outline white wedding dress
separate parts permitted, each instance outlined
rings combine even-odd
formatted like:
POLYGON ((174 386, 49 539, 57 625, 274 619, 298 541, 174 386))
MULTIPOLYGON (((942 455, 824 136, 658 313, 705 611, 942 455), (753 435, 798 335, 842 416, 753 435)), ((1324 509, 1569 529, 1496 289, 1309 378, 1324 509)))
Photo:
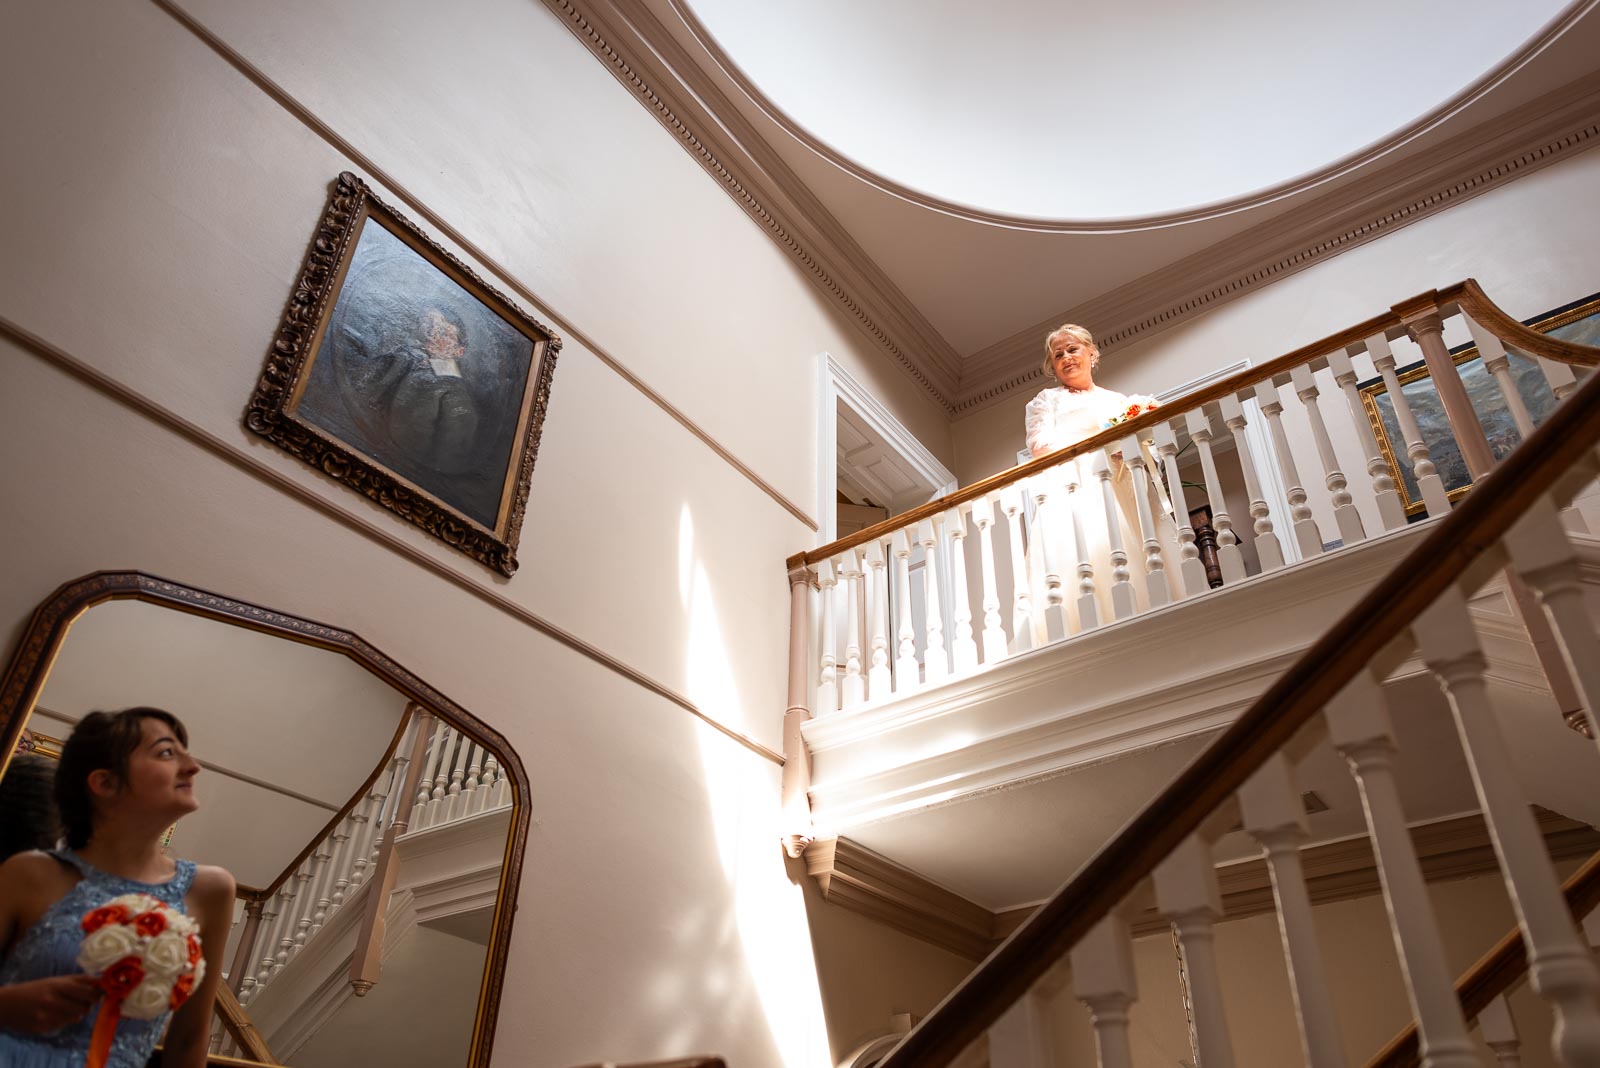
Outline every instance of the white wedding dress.
MULTIPOLYGON (((1149 502, 1164 565, 1162 576, 1146 575, 1144 541, 1132 471, 1117 453, 1110 455, 1111 481, 1117 505, 1121 538, 1138 612, 1149 609, 1148 582, 1165 582, 1170 602, 1181 598, 1176 530, 1155 465, 1146 459, 1150 471, 1149 502)), ((1131 402, 1126 395, 1097 386, 1080 392, 1061 387, 1046 388, 1030 401, 1026 410, 1027 449, 1035 456, 1066 447, 1104 431, 1107 421, 1125 413, 1131 402)), ((1116 619, 1112 595, 1113 567, 1104 495, 1088 454, 1076 459, 1079 473, 1079 489, 1072 497, 1072 521, 1082 530, 1093 574, 1099 624, 1116 619)), ((1081 630, 1077 609, 1079 594, 1078 554, 1072 532, 1058 522, 1051 536, 1063 562, 1061 578, 1070 630, 1081 630)), ((1041 555, 1030 546, 1030 572, 1042 574, 1041 555)), ((1035 606, 1034 618, 1039 621, 1042 603, 1035 606)), ((1052 489, 1057 499, 1067 494, 1052 489)))

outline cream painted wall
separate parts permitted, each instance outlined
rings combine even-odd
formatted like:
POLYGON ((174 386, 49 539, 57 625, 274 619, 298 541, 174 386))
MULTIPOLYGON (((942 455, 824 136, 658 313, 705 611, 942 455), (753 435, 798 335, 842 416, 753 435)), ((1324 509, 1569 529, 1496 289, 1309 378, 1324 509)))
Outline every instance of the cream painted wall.
MULTIPOLYGON (((1474 276, 1507 312, 1522 319, 1600 290, 1600 217, 1592 210, 1600 180, 1600 151, 1591 150, 1556 163, 1230 301, 1216 309, 1104 355, 1099 384, 1126 392, 1160 393, 1245 357, 1257 365, 1363 320, 1414 294, 1474 276)), ((1011 466, 1022 439, 1022 409, 1031 394, 1022 394, 952 424, 958 478, 964 485, 1011 466)), ((1355 486, 1364 479, 1365 466, 1330 379, 1322 384, 1325 409, 1343 470, 1355 486)), ((1308 436, 1292 442, 1300 474, 1321 490, 1320 467, 1308 436)), ((1330 513, 1314 491, 1310 496, 1326 541, 1338 536, 1330 513)), ((1394 346, 1401 365, 1421 357, 1410 341, 1394 346)), ((1378 529, 1376 512, 1357 494, 1369 531, 1378 529)), ((1285 410, 1298 420, 1298 401, 1285 389, 1285 410)), ((1454 330, 1446 336, 1452 345, 1468 338, 1454 330)), ((1038 389, 1049 384, 1041 373, 1038 389)))
POLYGON ((220 456, 11 342, 1 343, 0 446, 12 460, 0 478, 0 627, 11 644, 32 607, 63 581, 102 568, 135 567, 356 631, 507 734, 529 773, 534 818, 495 1053, 497 1064, 554 1065, 717 1052, 738 1065, 824 1065, 830 1052, 800 889, 787 878, 777 845, 777 764, 703 721, 248 470, 260 463, 335 510, 392 536, 440 567, 566 630, 695 704, 709 720, 776 750, 784 698, 788 606, 781 561, 815 536, 773 498, 606 365, 598 350, 627 367, 803 512, 814 513, 816 354, 831 351, 943 460, 952 458, 945 421, 544 6, 524 0, 482 0, 470 9, 426 4, 196 4, 191 10, 335 132, 502 265, 539 301, 522 301, 565 334, 515 578, 504 581, 247 434, 239 422, 335 173, 365 172, 153 2, 33 4, 23 32, 6 35, 0 74, 8 150, 0 159, 0 195, 6 203, 0 315, 215 439, 220 456))

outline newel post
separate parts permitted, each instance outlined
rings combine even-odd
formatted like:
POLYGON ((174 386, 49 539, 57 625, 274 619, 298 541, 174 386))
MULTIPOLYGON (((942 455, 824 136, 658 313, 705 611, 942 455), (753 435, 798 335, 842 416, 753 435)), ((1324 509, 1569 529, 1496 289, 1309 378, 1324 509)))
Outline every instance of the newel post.
POLYGON ((807 706, 808 690, 809 617, 810 591, 815 573, 803 563, 789 569, 790 599, 790 633, 787 706, 784 716, 782 742, 784 761, 781 778, 781 802, 784 847, 789 857, 800 857, 814 838, 807 794, 810 783, 809 759, 801 733, 802 725, 812 716, 807 706))
POLYGON ((354 996, 363 997, 373 988, 381 974, 383 945, 389 901, 398 876, 397 839, 409 829, 411 811, 407 802, 416 794, 434 717, 417 703, 407 705, 407 714, 412 720, 414 733, 410 754, 403 758, 397 750, 396 759, 406 760, 404 775, 398 795, 391 789, 390 796, 396 799, 390 824, 384 832, 378 855, 377 866, 372 878, 366 910, 353 953, 349 980, 354 996))

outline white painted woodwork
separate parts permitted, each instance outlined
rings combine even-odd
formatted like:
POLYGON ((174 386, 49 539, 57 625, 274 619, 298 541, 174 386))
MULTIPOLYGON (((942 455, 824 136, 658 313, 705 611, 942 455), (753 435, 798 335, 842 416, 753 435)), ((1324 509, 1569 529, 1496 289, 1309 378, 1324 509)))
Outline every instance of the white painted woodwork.
POLYGON ((949 674, 949 663, 945 645, 939 587, 940 535, 943 519, 937 516, 922 520, 917 529, 917 542, 923 548, 924 562, 923 566, 925 626, 924 671, 925 681, 930 685, 944 679, 949 674))
POLYGON ((1097 599, 1097 578, 1088 548, 1085 520, 1086 508, 1082 496, 1082 477, 1083 457, 1078 457, 1058 466, 1066 496, 1066 505, 1060 512, 1072 523, 1076 557, 1077 591, 1076 604, 1081 630, 1088 631, 1097 627, 1100 621, 1097 599))
POLYGON ((1395 745, 1386 697, 1379 682, 1367 672, 1360 673, 1324 709, 1330 743, 1347 759, 1361 794, 1395 943, 1418 1031, 1422 1068, 1470 1068, 1479 1064, 1454 989, 1454 972, 1449 966, 1401 804, 1394 776, 1395 745))
POLYGON ((1130 1005, 1138 998, 1130 935, 1125 921, 1114 913, 1092 928, 1070 952, 1071 985, 1074 996, 1088 1007, 1094 1031, 1100 1068, 1134 1068, 1128 1025, 1130 1005))
POLYGON ((1148 469, 1143 448, 1137 436, 1130 436, 1122 440, 1121 447, 1124 460, 1131 472, 1135 494, 1136 514, 1142 537, 1142 562, 1141 571, 1145 585, 1148 605, 1152 609, 1172 603, 1157 527, 1157 516, 1151 507, 1152 479, 1158 477, 1148 469))
POLYGON ((1230 394, 1220 399, 1219 405, 1224 422, 1232 434, 1236 453, 1244 480, 1253 522, 1253 542, 1263 573, 1284 567, 1284 555, 1273 525, 1269 507, 1262 490, 1262 482, 1251 450, 1246 432, 1248 425, 1246 412, 1238 395, 1230 394))
POLYGON ((1053 1068, 1055 1062, 1053 1033, 1049 1001, 1037 990, 1030 990, 1015 1002, 988 1030, 988 1068, 1053 1068))
POLYGON ((1028 488, 1035 505, 1032 532, 1033 544, 1037 562, 1043 572, 1044 600, 1042 610, 1046 642, 1061 641, 1069 633, 1059 523, 1072 521, 1067 509, 1057 507, 1065 502, 1065 488, 1058 486, 1057 472, 1047 471, 1029 480, 1028 488))
POLYGON ((1575 391, 1578 383, 1574 371, 1570 365, 1546 359, 1542 357, 1534 357, 1558 401, 1563 401, 1575 391))
POLYGON ((845 607, 846 629, 844 658, 845 672, 841 694, 843 708, 850 709, 862 704, 866 696, 866 682, 863 672, 861 639, 862 589, 862 568, 858 551, 852 548, 843 554, 839 572, 846 589, 845 607))
POLYGON ((1498 337, 1485 328, 1470 316, 1463 312, 1464 319, 1486 369, 1492 376, 1521 436, 1524 441, 1533 433, 1534 426, 1531 416, 1511 374, 1508 353, 1498 337))
POLYGON ((1113 618, 1119 620, 1131 617, 1136 612, 1136 601, 1121 526, 1121 512, 1112 483, 1111 460, 1104 449, 1088 454, 1090 473, 1098 482, 1108 540, 1112 573, 1110 577, 1113 618))
POLYGON ((977 648, 973 635, 970 599, 967 576, 965 541, 967 536, 966 513, 962 508, 953 508, 945 513, 945 527, 951 539, 952 623, 954 631, 951 646, 952 669, 957 674, 973 671, 978 666, 977 648))
POLYGON ((1521 1068, 1521 1040, 1504 994, 1495 998, 1479 1012, 1476 1022, 1483 1042, 1495 1053, 1497 1068, 1521 1068))
POLYGON ((1581 691, 1592 738, 1600 739, 1600 660, 1600 641, 1585 605, 1581 564, 1553 504, 1547 499, 1536 502, 1503 539, 1513 567, 1537 596, 1548 618, 1572 679, 1581 691))
POLYGON ((1447 492, 1432 460, 1430 449, 1423 440, 1408 400, 1404 395, 1396 371, 1396 361, 1387 338, 1380 334, 1367 339, 1366 345, 1375 367, 1384 380, 1406 447, 1407 455, 1429 516, 1444 515, 1450 510, 1447 492))
POLYGON ((1385 530, 1401 529, 1407 522, 1390 469, 1379 448, 1376 436, 1364 408, 1358 384, 1358 377, 1349 354, 1345 349, 1338 349, 1327 356, 1329 367, 1346 400, 1347 412, 1365 457, 1368 474, 1380 517, 1385 530))
POLYGON ((1156 451, 1165 469, 1170 498, 1173 504, 1179 550, 1178 564, 1184 597, 1196 597, 1208 592, 1209 586, 1196 544, 1196 536, 1192 526, 1177 457, 1178 448, 1176 435, 1172 421, 1159 423, 1153 430, 1156 451))
POLYGON ((1530 986, 1552 1005, 1557 1021, 1554 1043, 1559 1062, 1572 1068, 1600 1064, 1600 970, 1574 924, 1526 796, 1519 783, 1489 698, 1484 673, 1487 666, 1463 596, 1453 586, 1419 617, 1413 628, 1424 662, 1440 681, 1450 701, 1483 812, 1528 949, 1530 986))
POLYGON ((1310 558, 1323 552, 1322 535, 1314 520, 1307 493, 1298 470, 1281 417, 1283 406, 1279 387, 1271 379, 1258 384, 1254 392, 1267 424, 1280 469, 1288 481, 1287 494, 1291 522, 1296 542, 1302 558, 1310 558))
POLYGON ((1214 925, 1222 916, 1221 898, 1210 844, 1196 834, 1187 839, 1153 870, 1157 909, 1173 924, 1187 965, 1194 1026, 1200 1064, 1208 1068, 1233 1068, 1235 1061, 1224 1008, 1222 984, 1215 954, 1214 925))
POLYGON ((820 648, 817 686, 814 701, 816 715, 829 715, 839 710, 839 687, 836 636, 835 593, 838 583, 833 560, 824 560, 817 567, 819 591, 820 622, 817 629, 820 648))
MULTIPOLYGON (((1331 500, 1335 520, 1343 545, 1351 545, 1366 538, 1365 529, 1348 487, 1347 480, 1340 467, 1320 406, 1319 393, 1311 366, 1303 364, 1291 369, 1291 383, 1306 415, 1324 473, 1325 485, 1331 500)), ((1287 442, 1282 447, 1287 450, 1287 442)))
POLYGON ((876 701, 884 699, 891 693, 892 685, 887 627, 887 610, 888 594, 887 563, 882 540, 873 540, 862 546, 864 560, 868 573, 868 600, 870 635, 867 688, 867 699, 876 701))
POLYGON ((980 554, 981 606, 983 613, 982 647, 984 665, 998 663, 1007 657, 1007 640, 1002 624, 993 542, 993 529, 995 514, 995 501, 993 496, 985 496, 970 502, 971 517, 978 532, 980 554))
POLYGON ((1023 493, 1025 486, 1021 483, 1014 483, 1001 489, 996 495, 1007 522, 1012 579, 1012 652, 1021 652, 1033 648, 1033 610, 1023 526, 1025 518, 1023 493))
POLYGON ((916 689, 919 684, 919 667, 915 653, 915 632, 912 614, 910 566, 911 543, 908 529, 894 531, 891 539, 892 553, 895 559, 896 614, 897 620, 896 634, 895 691, 900 694, 916 689))
POLYGON ((1299 851, 1310 830, 1294 771, 1287 757, 1281 752, 1270 758, 1238 792, 1244 827, 1264 847, 1274 892, 1280 932, 1306 1061, 1309 1068, 1345 1068, 1347 1062, 1321 950, 1316 932, 1299 851))
POLYGON ((1218 560, 1225 584, 1241 582, 1246 576, 1243 558, 1226 504, 1212 451, 1213 430, 1209 418, 1201 408, 1185 414, 1186 428, 1199 453, 1214 527, 1217 531, 1218 560))

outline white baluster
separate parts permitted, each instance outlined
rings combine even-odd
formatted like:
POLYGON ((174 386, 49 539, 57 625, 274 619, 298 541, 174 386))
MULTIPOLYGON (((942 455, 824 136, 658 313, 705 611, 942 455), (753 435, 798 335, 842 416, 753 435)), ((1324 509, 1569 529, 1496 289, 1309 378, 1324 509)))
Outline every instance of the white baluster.
POLYGON ((336 849, 334 835, 343 821, 339 822, 329 835, 324 838, 313 855, 313 865, 316 873, 313 885, 313 907, 308 937, 313 934, 325 924, 332 907, 332 897, 334 878, 332 863, 336 849))
POLYGON ((1407 454, 1428 514, 1432 517, 1449 513, 1449 504, 1447 492, 1436 471, 1429 448, 1424 442, 1409 403, 1403 394, 1396 372, 1396 362, 1387 338, 1380 334, 1366 340, 1368 351, 1376 368, 1384 379, 1397 421, 1406 443, 1407 454))
POLYGON ((1174 421, 1170 420, 1152 427, 1156 451, 1166 471, 1169 494, 1174 507, 1179 549, 1179 570, 1185 597, 1196 597, 1208 591, 1209 586, 1196 544, 1196 536, 1192 526, 1177 458, 1178 449, 1174 421))
POLYGON ((980 555, 980 574, 982 586, 982 602, 984 625, 982 635, 983 662, 988 665, 1005 659, 1007 654, 1007 641, 999 611, 1000 603, 993 548, 994 497, 985 496, 972 501, 969 505, 974 524, 978 532, 980 555))
POLYGON ((466 779, 463 785, 463 793, 468 799, 465 808, 466 813, 477 813, 481 808, 483 793, 480 789, 481 783, 483 747, 474 741, 471 745, 466 779))
POLYGON ((1012 652, 1027 651, 1033 647, 1033 614, 1027 554, 1024 548, 1023 523, 1025 517, 1023 509, 1023 487, 1016 482, 1001 489, 997 495, 1001 509, 1007 519, 1013 588, 1012 633, 1012 652))
POLYGON ((1257 384, 1254 392, 1268 426, 1275 453, 1280 467, 1289 484, 1286 492, 1296 543, 1303 558, 1310 558, 1323 552, 1322 537, 1314 519, 1281 418, 1282 402, 1279 387, 1269 379, 1257 384))
POLYGON ((1082 457, 1075 457, 1057 467, 1066 493, 1066 506, 1061 513, 1073 524, 1077 564, 1077 595, 1076 602, 1081 631, 1088 631, 1098 626, 1097 581, 1087 542, 1087 532, 1084 524, 1085 514, 1089 507, 1079 496, 1082 473, 1082 457))
POLYGON ((1346 399, 1348 413, 1362 447, 1379 515, 1385 529, 1398 529, 1406 525, 1406 518, 1388 463, 1381 453, 1371 422, 1366 414, 1358 384, 1358 377, 1349 354, 1346 350, 1340 349, 1328 354, 1329 367, 1346 399))
MULTIPOLYGON (((440 765, 443 758, 443 742, 447 727, 442 721, 434 720, 429 727, 432 732, 430 736, 418 782, 418 787, 409 821, 410 826, 419 828, 425 825, 425 817, 435 782, 435 777, 440 774, 440 765)), ((365 856, 364 848, 358 855, 365 856)))
POLYGON ((1068 633, 1061 553, 1056 541, 1059 534, 1056 528, 1057 506, 1061 495, 1051 492, 1056 473, 1047 471, 1028 480, 1028 491, 1034 499, 1035 507, 1032 538, 1044 572, 1045 602, 1043 612, 1046 641, 1053 642, 1063 639, 1068 633))
POLYGON ((1366 535, 1362 521, 1349 491, 1346 477, 1341 470, 1319 405, 1319 392, 1312 369, 1303 364, 1291 369, 1291 382, 1296 395, 1301 402, 1311 428, 1325 476, 1325 484, 1331 498, 1335 520, 1343 543, 1347 546, 1365 539, 1366 535))
POLYGON ((1143 449, 1136 435, 1123 439, 1121 445, 1124 461, 1131 473, 1135 493, 1136 513, 1142 535, 1142 570, 1149 608, 1155 608, 1171 603, 1171 596, 1157 528, 1157 517, 1151 506, 1151 479, 1157 476, 1148 469, 1143 449))
POLYGON ((1324 709, 1330 741, 1348 761, 1360 789, 1391 927, 1418 1030, 1422 1068, 1471 1068, 1479 1063, 1468 1033, 1400 800, 1393 772, 1395 747, 1386 698, 1378 682, 1363 671, 1324 709))
POLYGON ((1306 1064, 1312 1068, 1345 1068, 1347 1062, 1326 973, 1312 917, 1312 908, 1298 851, 1310 830, 1294 774, 1287 758, 1281 753, 1274 755, 1239 791, 1244 827, 1265 848, 1279 919, 1279 927, 1296 1007, 1306 1064))
POLYGON ((1477 1019, 1480 1034, 1487 1046, 1495 1053, 1498 1068, 1521 1068, 1522 1061, 1520 1055, 1521 1042, 1505 996, 1501 995, 1495 998, 1479 1012, 1477 1019))
POLYGON ((1112 482, 1110 458, 1102 448, 1089 455, 1089 472, 1098 480, 1107 530, 1112 571, 1110 588, 1114 619, 1130 618, 1136 611, 1136 603, 1121 528, 1120 511, 1112 482))
POLYGON ((1134 1068, 1129 1031, 1129 1007, 1138 997, 1131 942, 1126 924, 1120 917, 1113 915, 1103 920, 1086 934, 1070 952, 1071 985, 1074 995, 1088 1007, 1095 1033, 1100 1068, 1134 1068))
POLYGON ((269 982, 274 971, 279 934, 282 926, 284 896, 281 887, 278 892, 272 895, 264 905, 260 930, 262 935, 258 943, 260 955, 253 988, 256 993, 269 982))
POLYGON ((819 564, 817 570, 820 595, 820 625, 818 629, 820 646, 820 667, 815 702, 815 715, 826 716, 839 710, 838 666, 836 657, 834 593, 838 582, 832 560, 825 560, 819 564))
POLYGON ((887 698, 891 694, 892 684, 887 629, 887 610, 888 590, 886 561, 882 541, 874 540, 863 546, 863 557, 869 573, 868 600, 870 624, 870 643, 867 694, 869 700, 878 701, 887 698))
POLYGON ((463 735, 459 737, 446 798, 444 822, 452 822, 464 816, 464 786, 467 763, 471 746, 469 740, 463 735))
POLYGON ((1570 365, 1536 356, 1536 361, 1558 402, 1563 401, 1577 389, 1577 379, 1570 365))
POLYGON ((1262 571, 1267 572, 1284 567, 1284 556, 1271 520, 1269 507, 1265 499, 1255 463, 1245 432, 1247 424, 1246 414, 1238 396, 1231 394, 1221 398, 1219 405, 1224 421, 1231 431, 1250 503, 1250 512, 1253 519, 1253 541, 1262 571))
POLYGON ((1590 737, 1600 742, 1600 645, 1586 606, 1581 562, 1551 502, 1546 497, 1536 502, 1503 539, 1514 569, 1535 592, 1549 620, 1571 676, 1582 693, 1590 737))
POLYGON ((486 773, 492 781, 492 791, 485 806, 486 810, 491 811, 511 804, 510 788, 503 769, 494 755, 490 753, 486 761, 486 773))
POLYGON ((939 592, 938 555, 939 533, 944 518, 937 516, 922 520, 917 526, 917 541, 924 551, 924 567, 926 630, 924 661, 925 681, 930 685, 942 680, 949 674, 949 664, 944 644, 943 621, 939 592))
POLYGON ((973 637, 971 617, 971 605, 967 579, 965 540, 967 535, 965 517, 962 509, 956 508, 946 512, 946 528, 952 540, 951 548, 953 617, 954 634, 951 648, 952 664, 955 674, 961 674, 977 668, 977 647, 973 637))
POLYGON ((1218 543, 1218 562, 1225 584, 1243 581, 1246 576, 1243 558, 1226 504, 1212 451, 1213 432, 1209 418, 1201 408, 1185 414, 1187 430, 1198 449, 1218 543))
POLYGON ((915 631, 912 616, 911 587, 909 565, 911 550, 910 529, 900 529, 892 534, 892 549, 896 564, 898 626, 897 631, 898 646, 895 667, 895 692, 909 692, 919 686, 919 667, 915 655, 915 631))
POLYGON ((316 907, 314 884, 316 880, 316 851, 301 866, 295 876, 297 887, 297 907, 290 956, 297 954, 303 947, 310 934, 316 907))
POLYGON ((353 895, 363 882, 366 874, 366 840, 371 832, 370 812, 371 801, 370 794, 358 803, 352 814, 352 823, 348 870, 348 886, 346 899, 353 895))
POLYGON ((347 815, 340 823, 332 836, 333 854, 330 864, 332 878, 327 917, 333 916, 344 903, 349 886, 350 840, 353 823, 351 816, 347 815))
POLYGON ((1530 985, 1553 1006, 1557 1020, 1554 1044, 1560 1063, 1573 1067, 1600 1064, 1600 970, 1576 929, 1528 801, 1519 784, 1489 699, 1484 676, 1486 665, 1464 597, 1453 586, 1419 617, 1413 628, 1426 667, 1436 675, 1449 698, 1483 812, 1528 949, 1530 985))
POLYGON ((1510 371, 1508 353, 1498 338, 1463 312, 1464 319, 1486 369, 1494 379, 1510 413, 1522 439, 1526 440, 1533 433, 1534 424, 1510 371))
POLYGON ((1222 998, 1222 988, 1214 950, 1213 925, 1222 916, 1221 901, 1210 845, 1198 836, 1191 836, 1154 869, 1154 883, 1158 911, 1175 926, 1188 970, 1199 1061, 1206 1068, 1232 1068, 1234 1060, 1222 998))
POLYGON ((271 974, 276 976, 287 964, 293 952, 295 931, 298 919, 298 887, 296 878, 292 877, 285 883, 280 892, 282 900, 277 944, 273 951, 273 960, 271 974))
POLYGON ((844 582, 846 591, 846 623, 845 674, 842 691, 842 706, 847 709, 857 706, 865 700, 866 691, 860 634, 862 609, 862 568, 857 550, 851 549, 844 554, 840 569, 840 575, 844 582))

